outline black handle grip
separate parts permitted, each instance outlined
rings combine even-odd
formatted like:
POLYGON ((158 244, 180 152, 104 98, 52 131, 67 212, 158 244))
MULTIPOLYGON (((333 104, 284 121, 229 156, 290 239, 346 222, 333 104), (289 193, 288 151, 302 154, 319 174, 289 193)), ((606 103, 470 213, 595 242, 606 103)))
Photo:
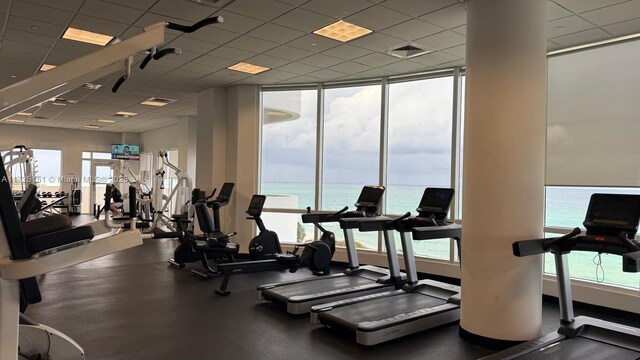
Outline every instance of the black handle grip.
POLYGON ((209 199, 213 198, 217 191, 217 188, 214 188, 211 194, 212 195, 207 196, 205 199, 205 200, 209 200, 209 199))
POLYGON ((165 49, 158 50, 153 56, 153 60, 158 60, 165 56, 170 54, 174 54, 179 55, 181 52, 181 50, 177 48, 163 48, 165 49))
POLYGON ((143 60, 139 66, 139 67, 141 70, 145 68, 151 60, 152 58, 152 56, 151 51, 143 60))
POLYGON ((403 220, 408 218, 411 216, 411 212, 406 212, 405 214, 391 221, 386 224, 386 228, 390 229, 391 228, 395 227, 395 225, 403 220))
POLYGON ((115 93, 117 92, 120 87, 124 82, 126 80, 126 76, 124 75, 122 75, 116 82, 112 88, 112 92, 115 93))
POLYGON ((167 28, 174 30, 180 31, 186 33, 192 33, 205 26, 223 22, 223 17, 219 16, 215 16, 208 18, 204 19, 190 26, 187 26, 169 22, 167 24, 167 28))
POLYGON ((548 241, 545 241, 544 246, 544 250, 547 250, 554 245, 565 240, 572 238, 580 234, 581 232, 580 228, 576 227, 571 231, 571 232, 565 235, 552 239, 548 241))

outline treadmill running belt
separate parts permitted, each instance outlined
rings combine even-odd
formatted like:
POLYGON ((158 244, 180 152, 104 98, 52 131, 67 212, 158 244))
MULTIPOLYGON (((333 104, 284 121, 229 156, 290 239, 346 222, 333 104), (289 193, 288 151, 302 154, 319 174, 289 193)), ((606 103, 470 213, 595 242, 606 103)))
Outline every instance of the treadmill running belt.
POLYGON ((310 295, 323 292, 348 288, 358 286, 373 284, 377 283, 370 279, 357 276, 338 276, 340 277, 321 279, 315 281, 303 282, 275 288, 264 291, 265 296, 272 297, 285 302, 290 298, 294 296, 306 295, 310 295))
POLYGON ((338 326, 344 329, 355 331, 360 323, 364 322, 381 320, 405 313, 411 312, 444 304, 447 302, 444 300, 419 293, 407 293, 390 297, 385 297, 341 307, 335 308, 329 311, 319 313, 319 318, 323 324, 331 326, 338 326))
POLYGON ((571 360, 576 360, 595 359, 602 360, 606 359, 625 360, 636 360, 640 359, 640 352, 633 351, 610 344, 584 338, 578 336, 570 339, 566 339, 518 358, 518 359, 571 360))

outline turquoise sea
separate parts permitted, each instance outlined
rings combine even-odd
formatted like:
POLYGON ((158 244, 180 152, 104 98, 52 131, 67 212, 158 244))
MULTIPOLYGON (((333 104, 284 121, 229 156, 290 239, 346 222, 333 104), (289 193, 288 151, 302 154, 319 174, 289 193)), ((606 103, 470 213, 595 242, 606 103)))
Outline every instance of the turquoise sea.
MULTIPOLYGON (((609 193, 625 193, 640 194, 640 189, 565 187, 546 187, 546 198, 545 226, 571 228, 582 225, 590 197, 594 192, 609 193)), ((601 268, 597 268, 598 257, 595 253, 575 252, 569 255, 571 277, 602 282, 636 289, 640 289, 640 274, 622 273, 621 257, 613 255, 601 254, 601 268)), ((389 184, 386 190, 386 214, 402 214, 410 210, 414 215, 416 208, 426 186, 396 185, 389 184)), ((362 189, 362 185, 350 184, 323 184, 322 210, 338 210, 345 206, 354 209, 353 205, 362 189)), ((261 193, 268 195, 293 195, 298 197, 298 208, 314 207, 314 183, 262 183, 261 193)), ((450 258, 450 239, 414 242, 414 249, 418 255, 447 260, 450 258)), ((355 238, 360 247, 374 250, 378 248, 378 233, 356 233, 355 238)), ((556 273, 552 255, 547 254, 545 258, 545 273, 556 273)), ((326 226, 335 233, 338 241, 343 241, 344 237, 338 225, 326 226)), ((313 238, 313 226, 305 226, 306 238, 313 238)), ((399 236, 395 236, 397 249, 401 250, 399 236)), ((546 236, 558 236, 553 233, 546 236)))

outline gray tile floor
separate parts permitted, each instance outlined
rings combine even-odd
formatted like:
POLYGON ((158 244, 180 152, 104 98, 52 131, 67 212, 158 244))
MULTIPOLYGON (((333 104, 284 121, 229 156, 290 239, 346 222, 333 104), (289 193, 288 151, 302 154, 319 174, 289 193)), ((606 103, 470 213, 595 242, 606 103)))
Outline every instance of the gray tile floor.
MULTIPOLYGON (((295 274, 270 272, 235 276, 232 281, 230 297, 220 297, 212 292, 221 279, 203 280, 194 276, 187 270, 177 270, 168 266, 166 259, 172 256, 175 240, 145 240, 145 245, 43 276, 39 279, 44 302, 29 307, 27 314, 37 320, 65 332, 83 346, 89 359, 125 359, 129 360, 160 359, 366 359, 474 359, 493 352, 464 342, 458 335, 458 326, 454 324, 370 348, 359 346, 327 329, 311 325, 307 316, 293 317, 267 303, 256 301, 255 285, 286 279, 309 276, 309 272, 302 270, 295 274)), ((557 326, 557 311, 554 304, 545 303, 543 331, 553 331, 557 326)))

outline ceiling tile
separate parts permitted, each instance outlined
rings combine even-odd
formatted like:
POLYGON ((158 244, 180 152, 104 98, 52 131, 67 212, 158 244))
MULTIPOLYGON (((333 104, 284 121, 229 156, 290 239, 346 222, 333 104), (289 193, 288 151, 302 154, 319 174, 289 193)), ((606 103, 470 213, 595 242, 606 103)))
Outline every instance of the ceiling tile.
POLYGON ((70 26, 84 30, 86 30, 116 37, 122 34, 127 29, 127 25, 93 17, 85 15, 76 15, 71 22, 70 26))
MULTIPOLYGON (((67 11, 74 12, 80 7, 84 0, 72 0, 56 1, 54 2, 50 0, 23 0, 26 2, 40 5, 54 8, 67 11)), ((141 0, 137 0, 135 1, 139 1, 141 0)), ((125 1, 129 0, 122 0, 125 1)))
POLYGON ((7 26, 9 29, 13 29, 35 34, 38 35, 51 37, 56 38, 60 38, 66 29, 66 26, 37 21, 16 16, 10 16, 7 26))
POLYGON ((404 13, 411 16, 418 16, 438 10, 454 4, 458 2, 458 0, 431 0, 427 1, 421 0, 388 0, 383 3, 384 6, 404 13))
POLYGON ((411 17, 396 11, 377 5, 376 5, 346 18, 345 20, 354 24, 376 31, 381 30, 411 19, 411 17))
POLYGON ((199 55, 202 55, 220 46, 218 44, 192 39, 181 36, 166 44, 168 45, 166 46, 179 48, 185 51, 193 52, 199 55))
POLYGON ((556 3, 552 1, 548 1, 547 4, 547 14, 546 18, 548 22, 549 21, 569 16, 573 15, 574 14, 570 11, 561 6, 557 5, 556 3))
POLYGON ((223 23, 205 27, 198 30, 192 33, 187 33, 182 35, 182 37, 190 38, 194 39, 213 43, 218 44, 223 44, 234 39, 241 35, 240 34, 227 30, 223 29, 224 21, 223 23))
POLYGON ((373 4, 365 0, 312 0, 302 5, 302 8, 316 12, 336 19, 340 19, 350 15, 356 13, 373 5, 373 4))
POLYGON ((256 53, 250 51, 225 46, 216 49, 208 53, 207 55, 211 55, 215 57, 239 61, 242 61, 256 55, 256 53))
POLYGON ((461 45, 453 47, 442 50, 443 53, 445 53, 461 58, 465 58, 466 56, 466 45, 461 45))
MULTIPOLYGON (((547 41, 547 51, 551 51, 560 49, 561 47, 561 46, 557 44, 552 42, 553 41, 547 41)), ((449 52, 449 49, 447 49, 446 52, 449 52)))
POLYGON ((5 29, 4 38, 12 41, 41 46, 51 46, 57 39, 42 35, 38 34, 31 33, 19 30, 11 29, 5 29))
POLYGON ((130 24, 136 21, 143 13, 143 11, 119 5, 98 0, 86 0, 78 13, 98 18, 104 19, 121 23, 130 24))
POLYGON ((432 12, 420 17, 420 19, 444 28, 450 29, 459 26, 466 24, 467 17, 467 13, 464 4, 459 3, 454 5, 432 12))
POLYGON ((256 84, 258 85, 273 84, 275 79, 269 78, 265 76, 267 75, 253 75, 253 76, 238 81, 233 84, 256 84))
POLYGON ((233 65, 231 62, 227 65, 223 66, 219 66, 200 63, 197 63, 192 61, 182 66, 181 69, 187 70, 193 72, 197 72, 203 75, 206 75, 222 69, 227 66, 233 65))
POLYGON ((554 0, 554 2, 571 11, 578 14, 579 13, 609 6, 627 1, 628 0, 554 0))
POLYGON ((346 44, 343 44, 322 52, 322 54, 342 59, 346 60, 350 60, 356 58, 358 58, 371 53, 371 51, 358 47, 346 44))
POLYGON ((310 0, 278 0, 276 1, 280 2, 295 6, 299 6, 310 0))
POLYGON ((610 37, 608 33, 599 28, 595 28, 580 32, 559 37, 554 38, 550 39, 555 43, 563 47, 585 44, 591 42, 603 40, 610 37))
POLYGON ((387 54, 377 53, 372 53, 372 54, 361 57, 353 60, 354 61, 366 65, 370 67, 378 67, 386 65, 395 62, 400 61, 400 59, 387 54))
POLYGON ((577 16, 572 16, 564 18, 547 22, 547 37, 552 38, 578 32, 596 27, 594 25, 577 16))
POLYGON ((311 72, 319 70, 319 68, 314 66, 309 65, 296 62, 295 62, 283 66, 278 69, 280 70, 301 75, 305 75, 311 72))
POLYGON ((301 8, 297 8, 271 21, 273 23, 303 31, 308 33, 314 31, 334 22, 333 18, 313 12, 301 8))
POLYGON ((340 72, 347 74, 355 74, 370 69, 370 67, 352 61, 348 61, 337 65, 329 67, 328 69, 340 72))
POLYGON ((252 57, 246 61, 252 64, 257 65, 268 67, 273 69, 274 68, 282 66, 290 62, 290 61, 270 56, 262 54, 252 57))
POLYGON ((352 41, 351 40, 350 44, 356 46, 375 51, 381 51, 383 52, 392 47, 406 43, 406 41, 380 33, 374 33, 352 41))
POLYGON ((257 53, 263 52, 278 46, 278 44, 274 42, 256 38, 245 35, 235 39, 225 45, 228 46, 249 51, 259 52, 257 53))
POLYGON ((452 55, 439 51, 419 56, 409 59, 412 62, 428 66, 436 66, 443 63, 454 61, 460 59, 456 56, 452 55))
POLYGON ((640 32, 640 18, 631 20, 610 25, 602 27, 604 30, 614 35, 619 36, 631 34, 635 33, 640 32))
POLYGON ((298 74, 291 73, 279 70, 280 69, 273 69, 268 71, 268 77, 273 79, 280 80, 284 80, 299 76, 298 74))
POLYGON ((298 62, 322 68, 330 66, 335 65, 344 61, 345 60, 341 59, 321 54, 316 54, 309 57, 299 60, 298 62))
POLYGON ((427 66, 406 60, 401 61, 397 62, 384 66, 380 68, 389 72, 399 74, 409 73, 427 68, 427 66))
POLYGON ((305 50, 315 52, 321 52, 342 44, 341 42, 331 39, 313 34, 309 34, 292 41, 288 43, 288 45, 305 50))
POLYGON ((229 11, 239 13, 251 17, 263 20, 268 21, 285 13, 294 8, 290 5, 289 5, 271 0, 262 0, 258 1, 250 0, 236 0, 224 8, 229 11))
MULTIPOLYGON (((73 16, 73 12, 66 11, 53 8, 20 1, 14 1, 11 10, 11 15, 14 15, 26 18, 38 20, 45 22, 66 26, 73 16)), ((48 0, 47 3, 51 3, 48 0)))
POLYGON ((425 46, 429 49, 434 50, 438 50, 442 49, 449 48, 463 44, 466 42, 466 37, 458 34, 452 31, 443 31, 443 32, 423 38, 416 40, 416 43, 425 46))
POLYGON ((461 35, 466 36, 467 28, 466 24, 461 26, 456 27, 450 30, 454 32, 455 32, 461 35))
POLYGON ((326 69, 322 69, 317 71, 309 73, 308 76, 310 76, 324 80, 331 80, 339 78, 344 76, 346 74, 339 72, 338 72, 331 70, 326 69))
POLYGON ((265 52, 265 54, 293 61, 309 56, 313 54, 313 52, 293 47, 285 45, 282 45, 275 48, 265 52))
MULTIPOLYGON (((159 0, 153 7, 149 9, 150 12, 162 15, 169 16, 188 21, 194 23, 208 17, 216 11, 216 9, 211 7, 202 5, 194 2, 189 1, 159 0)), ((189 22, 184 25, 191 25, 189 22)))
POLYGON ((43 57, 48 51, 50 47, 48 46, 37 45, 23 42, 21 41, 15 41, 5 38, 2 42, 2 49, 17 51, 23 52, 30 55, 43 57))
POLYGON ((267 23, 247 33, 247 35, 257 38, 271 41, 281 43, 286 43, 290 41, 305 35, 305 32, 289 28, 280 25, 269 23, 267 23))
POLYGON ((591 22, 599 26, 604 26, 619 22, 631 20, 640 17, 640 0, 634 0, 625 2, 600 9, 582 13, 581 16, 591 22))
POLYGON ((358 74, 359 77, 364 78, 376 78, 390 75, 390 71, 378 68, 374 68, 376 69, 367 70, 358 74))
MULTIPOLYGON (((103 0, 106 2, 113 3, 142 10, 147 10, 153 6, 157 0, 137 0, 133 1, 129 0, 103 0)), ((49 0, 41 0, 44 1, 51 1, 49 0)))
POLYGON ((194 60, 190 63, 186 65, 192 64, 199 64, 207 66, 225 68, 234 64, 237 63, 238 59, 229 59, 218 57, 213 54, 209 53, 194 60))
POLYGON ((443 31, 444 29, 440 27, 418 19, 413 19, 403 23, 393 26, 382 31, 384 34, 405 40, 410 41, 421 38, 443 31))
POLYGON ((223 17, 225 21, 221 24, 216 25, 222 29, 242 34, 243 34, 259 26, 264 23, 263 21, 231 12, 227 11, 224 9, 216 15, 224 16, 223 17))

